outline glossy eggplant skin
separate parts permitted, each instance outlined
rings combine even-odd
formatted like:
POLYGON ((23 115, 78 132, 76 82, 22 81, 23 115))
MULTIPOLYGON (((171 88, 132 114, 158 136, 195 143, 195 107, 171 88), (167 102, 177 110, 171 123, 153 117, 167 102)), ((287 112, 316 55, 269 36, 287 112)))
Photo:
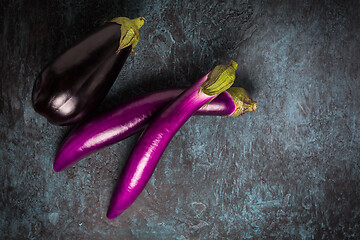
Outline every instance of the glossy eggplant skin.
POLYGON ((203 106, 207 104, 218 95, 229 88, 233 83, 235 79, 235 71, 237 67, 237 63, 231 60, 228 65, 220 65, 214 68, 214 70, 200 79, 166 107, 150 122, 148 126, 142 133, 132 151, 124 167, 112 196, 107 214, 108 219, 113 219, 117 217, 131 205, 143 190, 154 172, 155 168, 165 149, 175 134, 190 117, 203 106))
MULTIPOLYGON (((120 141, 145 127, 149 121, 167 105, 184 91, 184 88, 167 89, 149 93, 135 98, 119 105, 112 109, 86 121, 72 131, 62 144, 56 155, 54 162, 54 171, 60 171, 65 169, 81 159, 105 147, 120 141)), ((206 115, 229 116, 236 111, 235 99, 228 92, 224 92, 204 107, 198 110, 195 114, 200 115, 206 115)))
POLYGON ((36 80, 33 88, 32 97, 32 102, 34 110, 47 118, 50 123, 57 125, 70 125, 81 121, 87 117, 100 103, 104 99, 117 77, 122 67, 132 50, 131 46, 121 49, 118 53, 116 52, 119 46, 119 40, 121 36, 121 25, 114 23, 106 23, 105 25, 78 43, 67 50, 59 56, 49 65, 44 69, 36 80))

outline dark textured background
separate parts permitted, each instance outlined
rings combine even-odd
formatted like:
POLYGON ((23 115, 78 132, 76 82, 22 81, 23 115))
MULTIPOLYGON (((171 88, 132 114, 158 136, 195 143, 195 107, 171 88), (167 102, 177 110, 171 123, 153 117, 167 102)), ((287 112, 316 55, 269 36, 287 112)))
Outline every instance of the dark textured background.
POLYGON ((197 1, 110 1, 58 0, 54 1, 22 0, 1 1, 0 14, 1 99, 0 104, 0 156, 1 162, 0 229, 1 239, 285 239, 360 239, 360 107, 360 6, 359 1, 197 1), (70 128, 53 126, 32 110, 30 96, 34 80, 43 67, 57 55, 105 21, 118 16, 138 17, 143 15, 147 20, 141 31, 141 40, 136 49, 138 54, 129 58, 110 93, 97 111, 103 111, 130 97, 161 88, 189 85, 218 64, 225 63, 231 58, 239 63, 235 86, 244 86, 258 103, 257 111, 237 118, 194 116, 181 128, 166 150, 153 176, 145 190, 132 206, 118 218, 110 221, 105 216, 113 188, 138 134, 83 160, 68 170, 56 174, 52 168, 54 155, 62 139, 70 128))

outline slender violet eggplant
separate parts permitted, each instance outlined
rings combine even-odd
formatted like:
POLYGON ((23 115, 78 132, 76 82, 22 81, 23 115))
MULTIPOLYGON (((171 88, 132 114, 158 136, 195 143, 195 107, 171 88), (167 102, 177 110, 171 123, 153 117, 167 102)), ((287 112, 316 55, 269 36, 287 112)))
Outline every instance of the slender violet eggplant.
POLYGON ((222 92, 227 90, 233 84, 235 77, 235 71, 237 67, 237 63, 231 60, 228 65, 221 65, 217 66, 209 73, 197 81, 195 84, 185 91, 152 120, 139 138, 129 157, 121 174, 117 185, 113 193, 107 215, 108 219, 113 219, 117 217, 134 202, 137 197, 142 191, 153 173, 158 162, 165 149, 172 138, 185 122, 201 107, 207 104, 222 92))
POLYGON ((60 55, 41 72, 34 84, 32 95, 32 104, 35 111, 47 118, 50 123, 58 125, 70 125, 81 121, 90 115, 105 97, 116 79, 122 67, 130 53, 138 43, 139 39, 139 30, 143 24, 145 19, 141 17, 131 20, 124 17, 118 17, 104 24, 104 26, 70 48, 60 55))
MULTIPOLYGON (((105 147, 120 141, 145 127, 148 122, 171 101, 180 95, 186 89, 166 89, 143 95, 121 104, 110 110, 88 120, 73 130, 68 136, 62 144, 56 155, 53 167, 55 171, 60 171, 65 169, 81 159, 105 147)), ((208 104, 200 108, 195 114, 204 115, 233 116, 237 116, 256 109, 256 102, 252 101, 245 89, 232 87, 218 96, 208 104)))

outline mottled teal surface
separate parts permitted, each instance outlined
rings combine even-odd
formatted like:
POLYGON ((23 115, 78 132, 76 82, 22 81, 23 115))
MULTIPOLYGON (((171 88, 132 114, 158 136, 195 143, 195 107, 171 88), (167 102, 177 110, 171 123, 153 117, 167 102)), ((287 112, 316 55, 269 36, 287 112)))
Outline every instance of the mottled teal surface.
POLYGON ((0 239, 360 239, 360 55, 360 1, 190 1, 107 1, 59 0, 53 1, 7 0, 0 3, 0 140, 0 239), (31 93, 33 82, 43 67, 57 55, 105 21, 118 16, 136 17, 143 16, 147 20, 141 31, 141 38, 136 50, 138 54, 129 58, 112 89, 98 111, 103 111, 130 97, 162 88, 187 86, 219 64, 225 63, 231 58, 239 63, 235 85, 246 88, 258 103, 257 111, 235 118, 228 118, 201 116, 192 117, 178 132, 166 150, 153 176, 145 190, 131 207, 115 220, 107 220, 106 213, 111 194, 124 163, 137 139, 138 134, 86 158, 64 172, 55 173, 52 168, 54 155, 63 138, 71 128, 51 125, 31 108, 31 93))

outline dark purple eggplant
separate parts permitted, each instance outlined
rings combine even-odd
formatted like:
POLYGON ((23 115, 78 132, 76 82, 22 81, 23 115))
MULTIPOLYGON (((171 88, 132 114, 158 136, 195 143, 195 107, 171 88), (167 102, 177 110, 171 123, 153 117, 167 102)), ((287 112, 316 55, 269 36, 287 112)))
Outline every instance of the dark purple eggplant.
POLYGON ((141 17, 136 19, 131 20, 123 17, 119 17, 108 22, 98 30, 94 32, 81 41, 70 48, 60 55, 50 64, 44 69, 36 80, 33 88, 32 97, 32 102, 34 110, 47 118, 50 123, 57 125, 69 125, 77 123, 89 116, 105 97, 115 81, 122 67, 130 53, 137 44, 139 40, 139 29, 143 24, 145 19, 141 17))

